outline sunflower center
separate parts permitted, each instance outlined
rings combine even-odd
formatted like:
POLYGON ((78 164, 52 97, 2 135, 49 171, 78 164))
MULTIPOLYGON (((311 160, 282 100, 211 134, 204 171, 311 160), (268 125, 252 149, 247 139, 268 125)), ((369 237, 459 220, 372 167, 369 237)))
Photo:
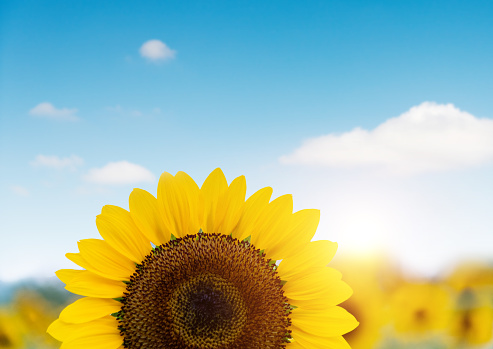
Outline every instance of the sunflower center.
POLYGON ((137 268, 132 277, 122 300, 123 306, 118 315, 121 333, 124 337, 124 348, 195 348, 199 349, 228 348, 283 348, 288 341, 290 320, 288 316, 291 308, 283 294, 282 284, 275 270, 275 264, 265 258, 265 255, 248 242, 235 239, 224 235, 199 233, 174 240, 155 248, 137 268))
POLYGON ((462 317, 460 324, 461 325, 461 329, 464 334, 466 334, 472 331, 473 327, 473 321, 471 311, 466 310, 463 314, 462 317))
POLYGON ((8 336, 5 334, 1 332, 0 333, 0 348, 9 348, 13 345, 12 344, 8 336))
POLYGON ((197 344, 207 347, 209 342, 222 345, 232 343, 240 332, 246 321, 246 309, 241 295, 232 283, 211 274, 203 274, 189 280, 176 289, 170 301, 170 306, 172 311, 173 327, 176 333, 182 333, 182 339, 189 345, 197 344))
POLYGON ((414 314, 416 321, 421 322, 423 322, 427 320, 428 315, 426 310, 424 309, 417 309, 414 314))

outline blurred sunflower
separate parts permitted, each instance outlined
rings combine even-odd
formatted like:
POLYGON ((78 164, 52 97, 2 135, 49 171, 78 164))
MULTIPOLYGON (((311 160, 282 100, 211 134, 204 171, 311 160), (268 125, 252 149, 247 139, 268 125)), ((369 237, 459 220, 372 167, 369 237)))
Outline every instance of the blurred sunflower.
POLYGON ((186 173, 180 171, 174 176, 164 172, 159 181, 157 199, 146 191, 135 189, 129 199, 130 212, 116 206, 105 206, 95 221, 103 240, 91 239, 79 241, 79 253, 67 254, 68 258, 86 270, 59 270, 57 275, 71 292, 86 296, 65 308, 47 331, 63 343, 61 349, 80 348, 222 348, 349 348, 342 335, 355 328, 357 323, 353 316, 337 305, 348 298, 352 291, 342 280, 339 272, 326 266, 335 253, 337 245, 329 241, 310 242, 318 226, 319 210, 302 210, 293 214, 292 196, 286 194, 270 202, 272 188, 262 188, 245 201, 246 184, 243 176, 236 178, 229 186, 221 170, 216 168, 208 177, 200 189, 186 173))
POLYGON ((430 334, 432 332, 445 330, 449 324, 451 312, 451 297, 447 289, 437 283, 406 283, 397 289, 390 300, 391 306, 391 314, 395 330, 399 333, 413 336, 430 334))
POLYGON ((351 297, 340 305, 353 314, 359 322, 359 326, 354 330, 344 335, 344 337, 353 349, 367 349, 374 348, 376 343, 380 341, 382 334, 382 328, 387 323, 386 304, 385 299, 386 295, 383 290, 383 287, 388 285, 390 279, 395 277, 395 272, 391 267, 392 264, 386 259, 379 256, 339 256, 334 262, 334 267, 341 271, 344 275, 343 279, 350 285, 354 292, 351 297))
POLYGON ((6 309, 0 309, 0 349, 15 349, 23 347, 23 336, 22 327, 20 322, 17 316, 13 315, 12 312, 6 309))
POLYGON ((451 326, 451 334, 458 344, 464 346, 470 346, 483 345, 488 343, 492 340, 493 330, 493 310, 490 298, 483 293, 477 291, 472 289, 466 289, 458 296, 457 304, 455 308, 451 326))
POLYGON ((484 263, 474 262, 464 262, 456 267, 453 271, 447 278, 447 283, 458 291, 471 288, 480 289, 491 292, 493 291, 493 267, 484 263))
POLYGON ((56 314, 53 305, 50 303, 34 290, 20 290, 16 295, 13 301, 12 307, 21 323, 25 333, 26 333, 26 343, 41 346, 42 344, 51 345, 56 344, 55 340, 46 334, 46 329, 56 318, 56 314))

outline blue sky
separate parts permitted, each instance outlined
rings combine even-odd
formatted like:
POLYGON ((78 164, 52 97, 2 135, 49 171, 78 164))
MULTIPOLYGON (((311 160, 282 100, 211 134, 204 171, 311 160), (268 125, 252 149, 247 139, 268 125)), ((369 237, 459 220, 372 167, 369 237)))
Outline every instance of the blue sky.
POLYGON ((214 2, 165 1, 127 2, 3 1, 0 7, 0 145, 1 167, 0 281, 35 275, 51 275, 55 269, 68 266, 63 253, 76 250, 76 240, 97 236, 94 220, 104 203, 127 207, 127 198, 133 186, 155 192, 157 183, 148 176, 184 170, 200 183, 216 167, 222 167, 229 180, 245 173, 250 193, 263 186, 273 186, 276 195, 293 192, 296 208, 322 208, 322 221, 317 237, 339 241, 341 252, 382 248, 397 256, 409 268, 432 273, 465 256, 487 256, 493 254, 493 223, 488 209, 493 205, 493 158, 491 124, 493 117, 493 4, 489 1, 330 1, 214 2), (121 161, 138 166, 136 177, 118 185, 91 178, 90 172, 121 161), (175 55, 158 53, 154 60, 139 52, 148 40, 158 40, 175 55), (350 133, 359 126, 364 133, 350 133), (5 266, 16 262, 14 270, 5 266))

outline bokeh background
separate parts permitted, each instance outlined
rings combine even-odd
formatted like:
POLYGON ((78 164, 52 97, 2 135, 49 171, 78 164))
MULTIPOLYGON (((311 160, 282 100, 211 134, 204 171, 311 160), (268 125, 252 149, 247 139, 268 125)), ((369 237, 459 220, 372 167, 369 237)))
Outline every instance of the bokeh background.
POLYGON ((54 348, 60 345, 44 333, 64 305, 75 299, 54 276, 55 270, 74 267, 63 254, 76 251, 78 239, 99 237, 94 219, 106 203, 128 208, 128 195, 135 186, 155 194, 160 173, 186 171, 200 184, 214 168, 221 167, 229 180, 245 174, 250 194, 264 186, 273 186, 275 196, 292 192, 296 209, 320 208, 321 221, 315 238, 336 241, 340 246, 332 265, 343 272, 343 278, 354 288, 354 296, 344 304, 362 324, 346 337, 354 348, 492 348, 493 302, 493 1, 140 1, 46 1, 3 0, 0 7, 0 348, 54 348))

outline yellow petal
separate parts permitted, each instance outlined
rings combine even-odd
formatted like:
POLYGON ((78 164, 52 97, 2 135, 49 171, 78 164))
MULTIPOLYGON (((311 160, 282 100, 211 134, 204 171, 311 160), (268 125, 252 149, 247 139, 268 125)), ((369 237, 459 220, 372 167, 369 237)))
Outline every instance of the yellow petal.
POLYGON ((76 294, 92 297, 109 298, 115 298, 122 297, 126 289, 126 287, 124 283, 120 281, 110 280, 97 275, 89 271, 84 270, 70 280, 65 288, 69 291, 76 294))
POLYGON ((256 192, 246 200, 243 213, 238 224, 233 232, 233 237, 241 241, 251 235, 260 216, 266 208, 268 204, 273 191, 271 187, 266 187, 261 189, 256 192))
POLYGON ((129 280, 131 275, 136 271, 135 263, 112 248, 106 241, 97 239, 85 239, 78 242, 78 246, 82 257, 88 264, 85 268, 103 277, 115 280, 129 280))
POLYGON ((121 310, 122 304, 119 302, 109 298, 84 297, 65 307, 60 314, 60 320, 66 323, 83 323, 98 319, 117 312, 121 310))
POLYGON ((82 257, 80 253, 67 253, 65 254, 66 258, 83 268, 89 270, 90 266, 88 262, 82 257))
POLYGON ((337 271, 328 267, 322 267, 322 268, 309 272, 305 276, 293 281, 289 281, 283 286, 284 294, 290 300, 290 304, 301 306, 306 303, 311 304, 324 304, 335 305, 340 303, 349 298, 352 294, 352 290, 346 283, 341 280, 341 274, 337 271))
POLYGON ((198 222, 198 188, 192 179, 180 173, 175 177, 165 171, 160 178, 158 186, 158 194, 157 198, 160 211, 171 233, 176 237, 182 237, 190 234, 194 234, 198 233, 200 226, 198 222))
MULTIPOLYGON (((357 327, 358 323, 354 317, 344 309, 340 307, 336 306, 322 310, 305 310, 298 308, 293 310, 290 316, 292 323, 293 332, 296 330, 300 330, 313 336, 328 337, 333 337, 345 334, 357 327)), ((293 338, 297 339, 293 334, 293 338)))
POLYGON ((199 188, 193 179, 187 174, 185 172, 179 171, 175 176, 175 180, 180 188, 181 187, 185 194, 189 209, 188 230, 192 234, 197 234, 201 227, 198 207, 199 205, 199 188))
POLYGON ((287 281, 295 279, 305 275, 305 271, 313 268, 326 266, 333 258, 337 250, 337 243, 326 240, 311 241, 298 253, 283 259, 278 268, 277 271, 282 280, 286 280, 287 281))
POLYGON ((63 333, 64 335, 63 327, 65 324, 59 319, 57 319, 51 323, 46 332, 56 339, 60 341, 64 340, 63 339, 63 333))
POLYGON ((304 347, 297 341, 292 340, 289 344, 286 344, 286 348, 293 349, 305 349, 305 347, 304 347))
POLYGON ((108 205, 103 207, 101 214, 97 216, 96 223, 99 231, 101 235, 108 244, 116 250, 136 263, 141 263, 145 257, 151 250, 151 246, 148 240, 141 233, 133 221, 129 212, 119 207, 108 205))
POLYGON ((246 181, 244 176, 240 176, 233 180, 228 189, 223 194, 218 202, 216 213, 216 217, 215 228, 213 232, 225 235, 230 235, 236 226, 242 214, 245 203, 246 185, 246 181))
MULTIPOLYGON (((326 337, 320 337, 311 335, 297 329, 293 329, 291 334, 295 340, 295 343, 299 343, 299 347, 297 348, 314 349, 324 348, 331 349, 352 349, 342 336, 326 337)), ((287 347, 291 347, 289 344, 287 347)))
POLYGON ((99 334, 119 334, 118 325, 119 325, 118 320, 114 317, 109 315, 93 321, 78 324, 66 323, 59 319, 55 320, 49 327, 47 331, 53 337, 60 341, 69 341, 81 337, 99 334))
POLYGON ((61 269, 56 272, 55 273, 58 278, 64 283, 67 284, 71 281, 76 277, 84 273, 86 271, 82 270, 66 269, 61 269))
POLYGON ((273 256, 278 256, 273 259, 282 259, 295 254, 305 247, 306 244, 310 242, 314 235, 318 226, 320 218, 320 211, 313 209, 306 209, 297 212, 290 216, 288 221, 285 225, 285 229, 282 233, 282 238, 275 239, 276 243, 269 248, 269 253, 273 256))
POLYGON ((224 174, 220 168, 217 168, 211 172, 204 182, 200 190, 200 205, 203 216, 202 214, 201 226, 204 232, 211 233, 214 231, 214 226, 216 219, 216 210, 219 199, 228 188, 227 181, 224 174))
POLYGON ((285 232, 289 229, 293 206, 292 197, 289 193, 279 197, 271 202, 262 212, 251 234, 251 241, 255 247, 261 250, 265 250, 267 257, 275 260, 284 258, 283 254, 275 254, 270 252, 277 249, 278 245, 285 243, 285 232))
POLYGON ((157 246, 167 243, 170 239, 171 232, 166 225, 161 212, 160 213, 157 199, 151 194, 144 190, 135 188, 131 193, 129 199, 129 205, 132 218, 139 229, 147 238, 157 246))
POLYGON ((118 334, 104 334, 102 335, 96 335, 85 337, 78 338, 74 340, 62 343, 60 349, 85 349, 89 348, 94 349, 115 349, 120 347, 123 341, 123 337, 118 334))

